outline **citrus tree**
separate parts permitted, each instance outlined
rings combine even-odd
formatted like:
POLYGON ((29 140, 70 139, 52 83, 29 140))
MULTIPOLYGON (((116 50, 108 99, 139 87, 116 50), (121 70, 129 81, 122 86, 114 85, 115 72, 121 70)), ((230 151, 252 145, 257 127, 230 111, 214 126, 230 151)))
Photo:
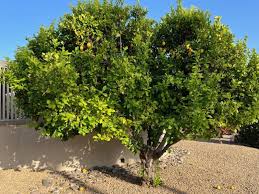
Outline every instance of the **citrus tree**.
POLYGON ((179 2, 177 9, 173 9, 158 24, 146 17, 147 11, 138 4, 131 6, 126 5, 121 1, 112 2, 108 1, 79 2, 77 6, 72 7, 71 13, 64 15, 59 22, 48 27, 42 27, 36 35, 29 39, 27 45, 18 49, 14 60, 9 61, 9 70, 4 73, 15 92, 20 107, 24 110, 25 114, 35 122, 35 128, 42 131, 44 135, 65 140, 77 135, 86 135, 94 132, 94 139, 106 141, 116 139, 135 153, 139 154, 145 177, 152 182, 155 177, 155 164, 162 155, 175 143, 182 139, 188 138, 207 137, 217 134, 218 128, 225 127, 236 129, 243 125, 253 123, 258 119, 258 100, 259 90, 258 86, 259 58, 257 53, 248 49, 245 41, 237 41, 226 25, 221 24, 219 16, 212 22, 208 13, 195 8, 184 9, 179 2))
POLYGON ((181 6, 181 0, 178 7, 167 14, 155 28, 151 41, 151 55, 149 63, 149 72, 152 79, 151 88, 152 101, 155 102, 155 109, 148 121, 147 128, 148 140, 145 149, 141 149, 140 155, 143 159, 147 169, 152 168, 152 163, 158 159, 173 144, 182 139, 189 138, 196 138, 217 136, 221 128, 227 128, 230 130, 235 131, 244 125, 257 122, 259 117, 259 56, 255 50, 249 50, 246 45, 246 40, 237 40, 227 26, 222 24, 220 17, 215 17, 213 22, 209 13, 195 8, 186 9, 181 6))

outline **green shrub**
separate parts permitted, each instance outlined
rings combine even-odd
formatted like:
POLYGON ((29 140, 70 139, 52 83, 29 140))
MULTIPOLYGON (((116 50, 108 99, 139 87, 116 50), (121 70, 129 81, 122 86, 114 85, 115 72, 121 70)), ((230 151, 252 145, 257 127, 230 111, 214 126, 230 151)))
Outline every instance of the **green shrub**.
POLYGON ((242 127, 241 128, 237 136, 236 137, 236 142, 240 143, 241 144, 257 148, 259 148, 259 123, 255 123, 255 124, 242 127))

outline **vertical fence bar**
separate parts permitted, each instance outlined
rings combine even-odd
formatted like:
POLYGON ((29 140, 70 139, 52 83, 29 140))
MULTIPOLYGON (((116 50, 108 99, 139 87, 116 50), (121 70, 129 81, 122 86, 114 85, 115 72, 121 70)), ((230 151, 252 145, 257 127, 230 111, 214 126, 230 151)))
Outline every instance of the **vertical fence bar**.
POLYGON ((14 100, 14 119, 20 119, 18 115, 20 115, 18 113, 19 109, 17 107, 15 100, 15 95, 13 91, 12 94, 14 97, 13 96, 14 100))
POLYGON ((10 102, 11 105, 9 106, 11 107, 9 111, 10 115, 11 115, 11 119, 16 119, 12 117, 15 115, 14 114, 14 104, 12 92, 10 95, 9 93, 10 99, 11 104, 10 102))
MULTIPOLYGON (((4 78, 2 74, 0 74, 0 80, 2 77, 2 83, 0 83, 0 120, 3 121, 8 121, 13 120, 24 119, 24 116, 23 111, 16 106, 15 94, 12 90, 8 84, 6 84, 4 78)), ((0 61, 0 72, 5 71, 6 65, 0 61)))
MULTIPOLYGON (((2 108, 2 83, 0 83, 0 120, 2 120, 2 110, 1 112, 2 108)), ((0 70, 2 70, 1 67, 0 70)), ((1 78, 1 77, 0 76, 0 78, 1 78)))
POLYGON ((3 97, 2 106, 3 104, 2 108, 2 112, 3 120, 7 119, 6 118, 6 117, 5 114, 6 116, 5 111, 5 104, 6 106, 5 101, 5 95, 6 97, 5 93, 6 95, 5 88, 5 83, 3 80, 2 91, 2 99, 3 97))
POLYGON ((12 102, 13 106, 12 107, 12 111, 11 109, 13 119, 17 119, 16 116, 16 108, 15 99, 15 95, 13 91, 11 94, 12 102))
MULTIPOLYGON (((4 104, 3 103, 3 94, 4 96, 3 88, 3 84, 1 81, 0 88, 0 119, 3 120, 3 112, 2 112, 4 104)), ((1 72, 2 73, 3 70, 4 72, 4 69, 1 65, 0 68, 1 72)), ((0 76, 1 80, 3 77, 3 75, 1 74, 1 78, 0 76)))
POLYGON ((22 119, 22 112, 19 108, 18 110, 18 118, 21 119, 22 119))
POLYGON ((10 94, 9 96, 10 92, 9 89, 9 85, 6 85, 6 118, 7 120, 11 119, 10 116, 10 94))
POLYGON ((15 103, 15 99, 14 92, 10 91, 12 92, 10 93, 12 106, 11 107, 11 116, 12 114, 11 119, 17 119, 15 115, 16 110, 15 106, 16 107, 15 103))

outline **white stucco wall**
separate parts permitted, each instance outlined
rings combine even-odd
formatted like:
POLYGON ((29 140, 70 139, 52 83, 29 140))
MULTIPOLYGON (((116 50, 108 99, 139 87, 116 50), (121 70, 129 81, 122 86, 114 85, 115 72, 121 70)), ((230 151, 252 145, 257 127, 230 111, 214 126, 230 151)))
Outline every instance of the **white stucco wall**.
POLYGON ((48 168, 58 170, 69 170, 75 168, 73 167, 85 166, 89 168, 95 166, 102 166, 104 165, 109 166, 115 164, 120 164, 121 158, 125 158, 125 163, 131 163, 138 159, 117 141, 105 142, 96 142, 92 141, 90 136, 86 137, 78 136, 68 141, 64 142, 59 140, 41 137, 34 129, 29 128, 25 125, 0 125, 0 168, 32 167, 33 168, 48 168))

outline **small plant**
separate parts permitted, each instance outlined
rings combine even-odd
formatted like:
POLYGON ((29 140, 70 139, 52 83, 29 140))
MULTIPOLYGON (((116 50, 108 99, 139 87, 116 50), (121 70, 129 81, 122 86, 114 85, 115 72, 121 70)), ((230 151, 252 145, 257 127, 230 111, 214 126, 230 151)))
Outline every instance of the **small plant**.
POLYGON ((158 160, 155 164, 155 175, 152 182, 153 187, 157 187, 163 185, 163 181, 160 175, 160 171, 161 169, 159 163, 159 162, 158 160))
POLYGON ((146 170, 144 167, 141 167, 138 173, 139 176, 144 180, 150 180, 145 183, 149 183, 147 184, 152 186, 155 187, 161 186, 163 183, 162 179, 159 172, 160 172, 159 163, 157 160, 155 164, 154 163, 153 177, 150 179, 151 178, 147 175, 146 170))
POLYGON ((156 187, 163 185, 163 182, 159 174, 156 174, 153 181, 153 186, 156 187))
POLYGON ((144 168, 140 168, 139 172, 138 170, 138 175, 142 178, 144 178, 145 172, 144 173, 144 168))

